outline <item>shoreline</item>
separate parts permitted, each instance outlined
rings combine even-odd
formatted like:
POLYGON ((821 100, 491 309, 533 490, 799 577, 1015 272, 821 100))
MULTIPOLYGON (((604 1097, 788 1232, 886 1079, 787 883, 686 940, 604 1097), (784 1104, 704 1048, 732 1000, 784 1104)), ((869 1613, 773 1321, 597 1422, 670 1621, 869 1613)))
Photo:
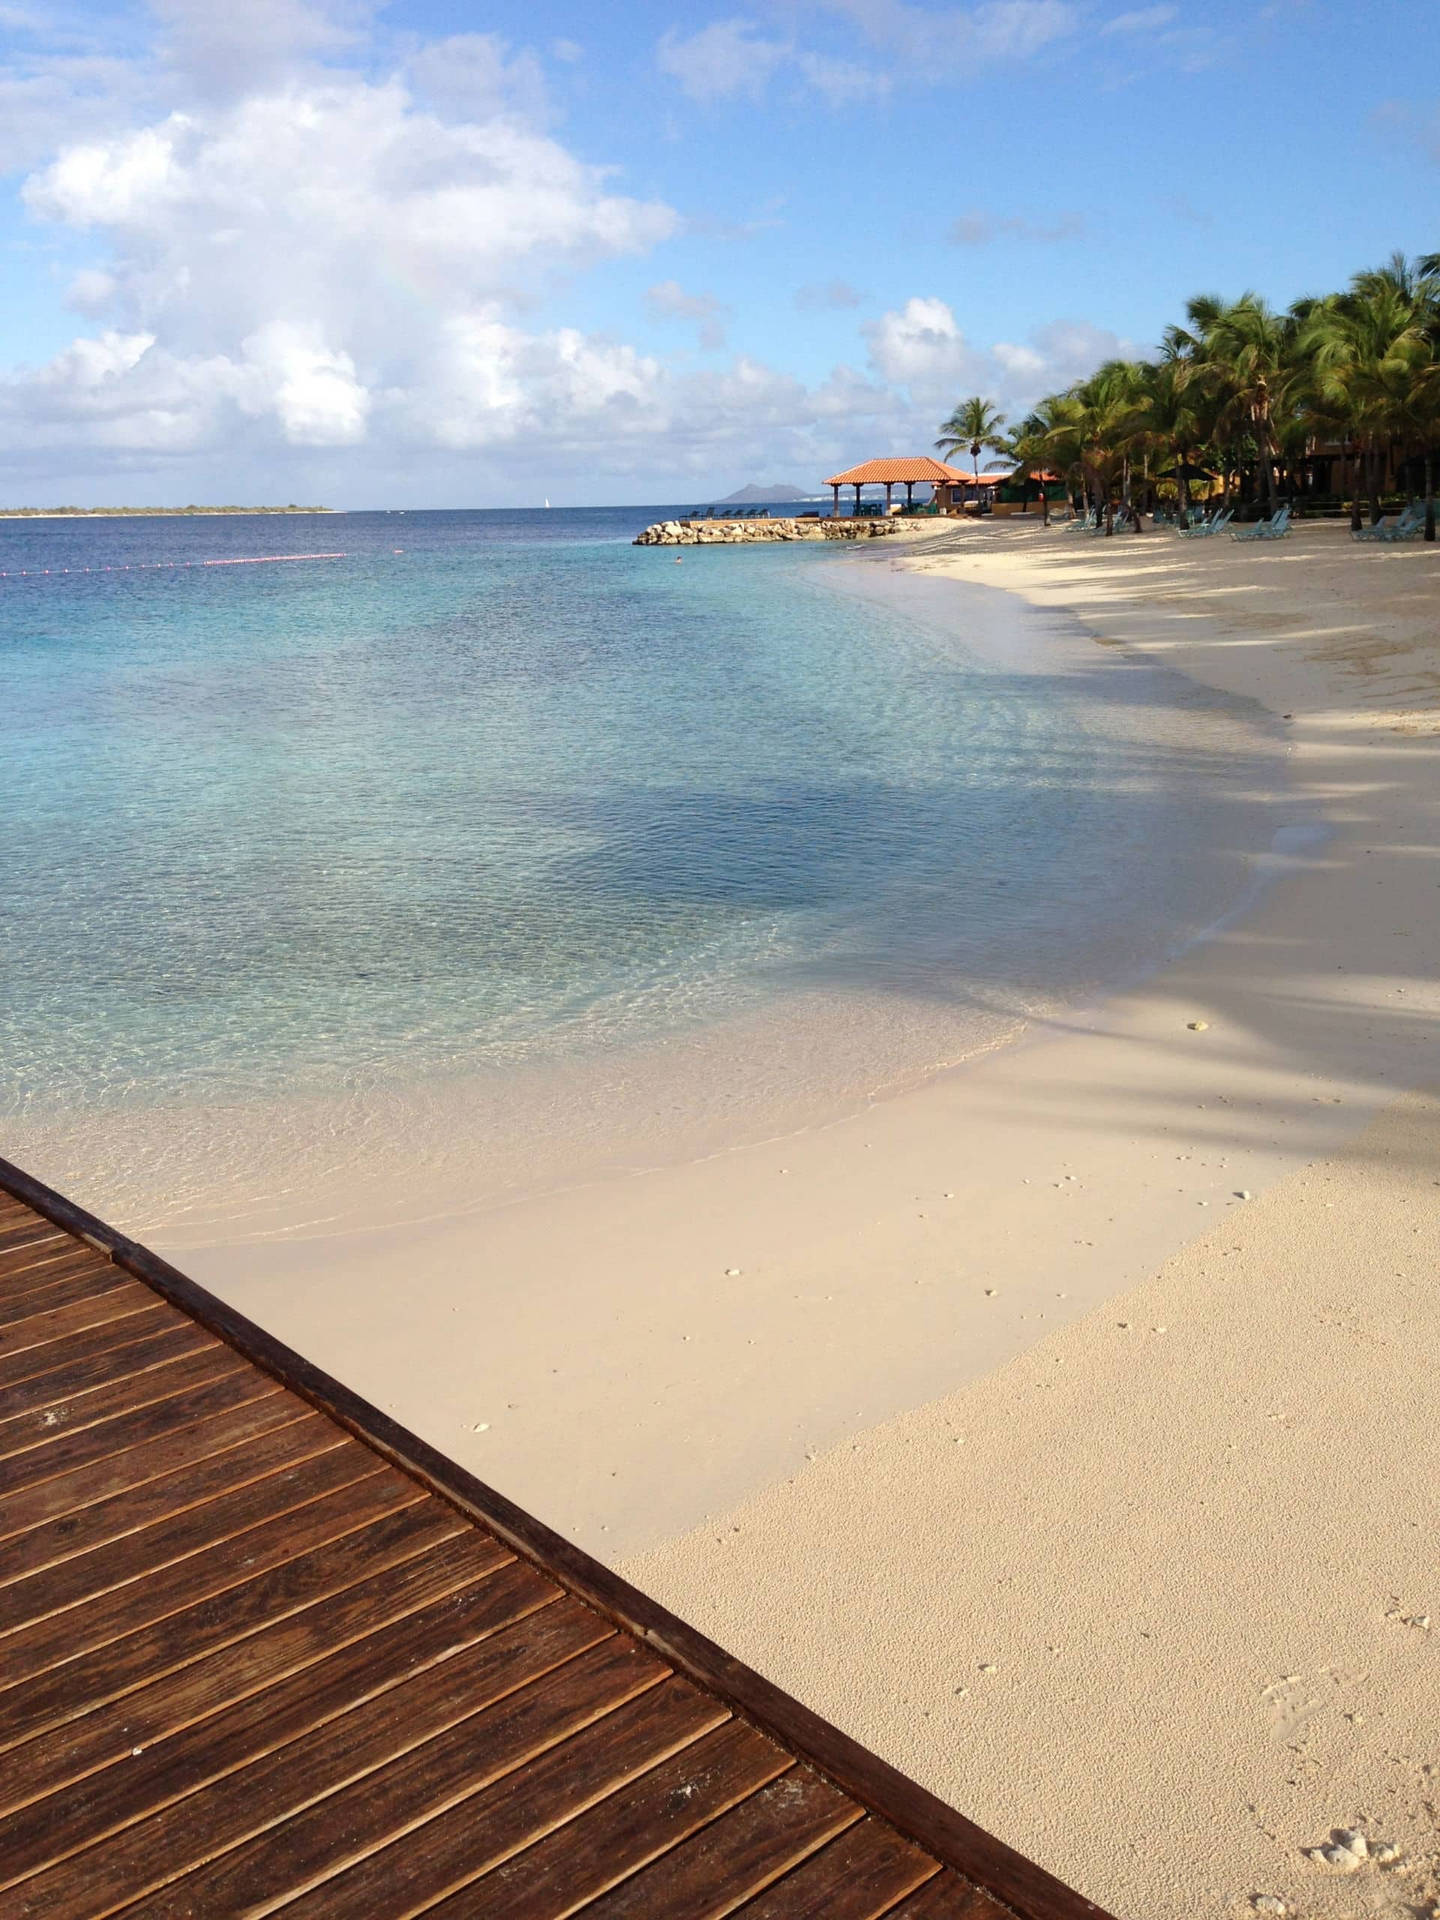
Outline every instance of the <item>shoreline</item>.
MULTIPOLYGON (((1433 748, 1440 703, 1433 552, 1361 553, 1331 529, 1305 527, 1274 551, 1129 537, 1081 546, 1011 523, 950 529, 897 564, 1017 595, 1042 611, 1040 646, 1075 647, 1117 669, 1137 652, 1274 717, 1294 772, 1278 850, 1245 859, 1259 890, 1149 974, 1095 1000, 1046 1009, 1023 1036, 812 1126, 685 1158, 675 1113, 656 1116, 682 1156, 429 1224, 239 1242, 147 1235, 218 1292, 906 1769, 1128 1920, 1227 1920, 1276 1887, 1309 1919, 1352 1912, 1359 1882, 1325 1883, 1297 1855, 1336 1826, 1385 1817, 1420 1856, 1434 1669, 1394 1665, 1432 1642, 1383 1636, 1425 1611, 1430 1506, 1412 1468, 1432 1451, 1422 1388, 1440 1369, 1431 1288, 1438 1109, 1396 1097, 1437 1071, 1436 901, 1428 863, 1440 834, 1433 748), (1345 1237, 1331 1246, 1316 1210, 1343 1214, 1345 1237), (795 1617, 802 1577, 818 1606, 795 1617), (1063 1687, 1039 1671, 1063 1658, 1063 1687)), ((882 553, 852 577, 880 591, 882 553)))
MULTIPOLYGON (((1029 1032, 885 1100, 864 1099, 822 1123, 518 1198, 487 1211, 254 1246, 184 1243, 191 1270, 603 1556, 640 1552, 802 1468, 808 1456, 993 1371, 1112 1295, 1147 1278, 1242 1190, 1257 1192, 1340 1147, 1402 1083, 1413 1058, 1408 1030, 1373 1034, 1364 1003, 1291 1004, 1291 976, 1304 947, 1332 937, 1332 874, 1352 827, 1323 779, 1309 797, 1337 834, 1329 845, 1269 856, 1272 883, 1250 910, 1144 979, 1098 1001, 1049 1010, 1029 1032), (1075 1204, 1037 1208, 1031 1185, 1075 1204), (1215 1031, 1203 1041, 1187 1030, 1197 1017, 1215 1031), (397 1298, 396 1265, 410 1280, 397 1298)), ((1227 690, 1250 697, 1243 674, 1227 690)))
MULTIPOLYGON (((1055 925, 1026 953, 1015 933, 998 933, 990 955, 947 907, 941 944, 896 966, 877 924, 856 925, 854 951, 815 984, 778 975, 755 1002, 641 1039, 413 1081, 358 1074, 348 1086, 270 1101, 250 1096, 47 1112, 37 1105, 9 1122, 16 1150, 176 1257, 210 1247, 330 1241, 332 1264, 380 1229, 461 1230, 495 1209, 782 1141, 881 1106, 1140 982, 1260 897, 1276 874, 1275 834, 1293 835, 1299 814, 1287 788, 1284 742, 1249 703, 1194 697, 1193 683, 1167 669, 1135 670, 1097 652, 1080 629, 1026 613, 1011 594, 968 586, 957 604, 946 586, 846 557, 812 572, 811 618, 823 624, 832 600, 871 602, 875 647, 900 646, 974 687, 976 699, 1059 701, 1075 726, 1056 765, 1054 723, 1038 737, 1051 780, 1087 779, 1070 754, 1110 756, 1136 795, 1128 836, 1137 853, 1154 830, 1174 854, 1176 878, 1116 886, 1114 924, 1079 911, 1074 932, 1057 939, 1057 870, 1038 880, 1005 870, 1055 925), (1217 778, 1257 785, 1242 807, 1217 812, 1205 792, 1217 778), (1164 779, 1197 810, 1181 831, 1164 779)), ((1031 735, 1020 723, 1013 751, 1025 754, 1031 735)))
MULTIPOLYGON (((1327 530, 1302 527, 1285 549, 1179 552, 1159 534, 1068 551, 1053 535, 984 528, 917 563, 1005 587, 1085 621, 1098 641, 1184 658, 1187 672, 1260 698, 1295 728, 1296 778, 1327 815, 1334 836, 1249 915, 1066 1038, 981 1067, 957 1137, 1022 1116, 1016 1143, 1033 1152, 1070 1107, 1067 1165, 1008 1170, 1041 1186, 1038 1208, 1070 1216, 1072 1249, 1030 1226, 994 1251, 1053 1315, 1108 1227, 1109 1269, 1085 1309, 994 1368, 839 1441, 679 1538, 625 1559, 622 1570, 945 1797, 1128 1920, 1233 1920, 1268 1893, 1298 1920, 1400 1920, 1440 1900, 1440 1646, 1434 1553, 1433 1382, 1440 1367, 1440 1126, 1437 969, 1440 659, 1428 613, 1440 580, 1433 548, 1381 569, 1327 530), (1308 1857, 1343 1826, 1400 1848, 1399 1865, 1343 1877, 1308 1857), (1159 1178, 1192 1221, 1168 1249, 1146 1210, 1159 1178), (786 1601, 803 1585, 815 1604, 801 1616, 786 1601), (1222 1178, 1196 1192, 1205 1162, 1222 1178)), ((969 1234, 994 1246, 1000 1194, 969 1234)))

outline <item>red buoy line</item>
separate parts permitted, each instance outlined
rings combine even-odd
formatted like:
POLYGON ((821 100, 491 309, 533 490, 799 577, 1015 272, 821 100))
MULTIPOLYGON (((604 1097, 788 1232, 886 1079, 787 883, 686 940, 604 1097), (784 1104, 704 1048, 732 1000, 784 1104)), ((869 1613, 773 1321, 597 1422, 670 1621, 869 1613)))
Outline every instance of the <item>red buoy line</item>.
POLYGON ((348 557, 346 553, 335 552, 215 558, 193 561, 171 561, 136 563, 118 563, 100 566, 0 570, 0 578, 101 573, 150 570, 197 568, 307 561, 331 561, 348 557))

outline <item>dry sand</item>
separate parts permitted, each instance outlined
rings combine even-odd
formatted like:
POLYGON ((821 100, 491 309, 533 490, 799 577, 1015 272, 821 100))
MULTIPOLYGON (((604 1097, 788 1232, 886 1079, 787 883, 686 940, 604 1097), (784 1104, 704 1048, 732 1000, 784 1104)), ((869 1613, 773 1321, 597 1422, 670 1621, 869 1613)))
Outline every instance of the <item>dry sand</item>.
POLYGON ((1005 588, 1288 718, 1295 783, 1331 836, 1272 856, 1273 884, 1257 905, 1142 986, 821 1128, 428 1226, 185 1251, 191 1269, 534 1510, 607 1558, 886 1754, 1129 1920, 1231 1915, 1273 1891, 1298 1915, 1423 1914, 1429 1866, 1340 1877, 1297 1851, 1362 1818, 1417 1862, 1438 1851, 1440 1571, 1433 1486, 1440 1326, 1434 1292, 1440 1109, 1405 1092, 1436 1084, 1440 553, 1355 549, 1339 527, 1305 527, 1276 548, 1134 536, 1085 542, 1013 523, 933 534, 901 564, 1005 588))
MULTIPOLYGON (((1122 1282, 1163 1160, 1181 1206, 1210 1198, 1199 1232, 1142 1284, 1124 1287, 1002 1368, 833 1448, 778 1485, 625 1566, 630 1575, 976 1818, 1130 1920, 1189 1920, 1246 1913, 1267 1895, 1293 1916, 1426 1916, 1440 1895, 1440 1105, 1423 1091, 1394 1100, 1362 1132, 1336 1139, 1335 1116, 1373 1107, 1385 1085, 1435 1084, 1440 824, 1434 739, 1440 717, 1440 554, 1356 551, 1338 528, 1307 528, 1276 549, 1146 538, 1084 543, 1001 524, 922 562, 1078 612, 1101 639, 1136 645, 1295 718, 1297 773, 1337 830, 1320 855, 1244 920, 1076 1036, 985 1065, 1029 1112, 1013 1169, 1034 1175, 1031 1223, 993 1256, 994 1282, 1037 1302, 1075 1292, 1073 1263, 1035 1229, 1046 1212, 1078 1215, 1098 1180, 1111 1210, 1111 1275, 1122 1282), (1351 1873, 1306 1857, 1347 1827, 1368 1836, 1370 1858, 1351 1873), (1261 1192, 1248 1166, 1285 1132, 1302 1165, 1261 1192), (1059 1109, 1068 1113, 1068 1181, 1046 1149, 1059 1109), (1226 1178, 1186 1193, 1194 1167, 1224 1161, 1226 1178)), ((964 1260, 986 1226, 973 1219, 958 1239, 964 1260)))

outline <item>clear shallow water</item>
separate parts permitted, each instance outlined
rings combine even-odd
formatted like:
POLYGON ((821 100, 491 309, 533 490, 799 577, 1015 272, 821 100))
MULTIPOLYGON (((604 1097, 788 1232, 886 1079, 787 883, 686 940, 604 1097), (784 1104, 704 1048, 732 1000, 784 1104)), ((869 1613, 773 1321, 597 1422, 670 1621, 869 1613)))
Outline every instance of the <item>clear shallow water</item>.
POLYGON ((1268 760, 1247 716, 1169 674, 1095 652, 1086 671, 1016 671, 967 655, 927 606, 836 589, 879 573, 850 553, 816 549, 634 549, 629 536, 669 508, 582 512, 360 514, 318 518, 0 523, 0 806, 7 856, 0 916, 0 1115, 314 1098, 595 1058, 829 994, 956 1008, 1035 1005, 1154 963, 1227 906, 1244 882, 1236 858, 1268 837, 1268 760), (198 560, 335 550, 343 560, 200 568, 198 560))

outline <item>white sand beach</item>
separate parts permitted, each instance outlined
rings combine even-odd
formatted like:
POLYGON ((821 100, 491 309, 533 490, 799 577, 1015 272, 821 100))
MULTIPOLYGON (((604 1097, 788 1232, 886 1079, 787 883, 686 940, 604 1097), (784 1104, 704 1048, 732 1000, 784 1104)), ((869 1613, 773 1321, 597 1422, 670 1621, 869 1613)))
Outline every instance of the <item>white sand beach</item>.
POLYGON ((1440 557, 1434 549, 1357 550, 1338 526, 1304 527, 1272 549, 1149 535, 1084 541, 1014 522, 962 529, 946 552, 927 542, 898 564, 1001 588, 1083 622, 1094 642, 1147 653, 1284 718, 1295 789, 1327 833, 1280 841, 1252 906, 1141 985, 820 1127, 430 1223, 184 1251, 190 1270, 978 1819, 1130 1920, 1233 1915, 1272 1893, 1295 1915, 1416 1915, 1440 1892, 1440 1579, 1433 1466, 1440 1353, 1440 1135, 1437 956, 1440 557), (1301 1853, 1351 1825, 1401 1848, 1400 1864, 1341 1876, 1301 1853))

